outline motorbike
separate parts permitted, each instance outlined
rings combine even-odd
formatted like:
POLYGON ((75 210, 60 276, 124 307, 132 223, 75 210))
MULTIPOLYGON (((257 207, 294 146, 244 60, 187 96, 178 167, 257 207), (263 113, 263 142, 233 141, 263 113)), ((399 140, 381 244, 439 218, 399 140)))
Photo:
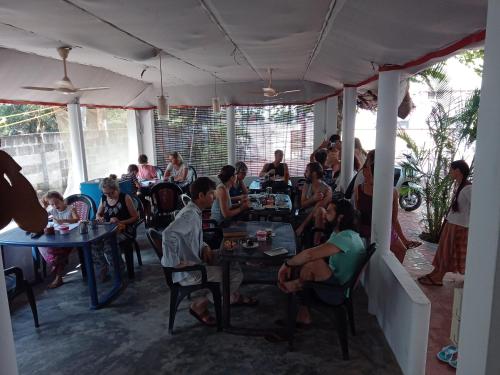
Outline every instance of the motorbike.
POLYGON ((415 160, 412 155, 403 153, 403 156, 407 159, 395 166, 394 185, 397 189, 399 193, 399 206, 406 211, 413 211, 420 207, 422 201, 423 189, 420 183, 420 178, 417 174, 417 172, 413 166, 415 164, 415 160))

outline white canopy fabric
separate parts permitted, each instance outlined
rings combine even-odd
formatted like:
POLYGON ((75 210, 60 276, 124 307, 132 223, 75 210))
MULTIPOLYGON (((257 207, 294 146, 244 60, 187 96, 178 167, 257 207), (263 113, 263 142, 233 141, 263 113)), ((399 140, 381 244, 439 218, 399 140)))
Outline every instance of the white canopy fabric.
POLYGON ((273 68, 273 86, 280 91, 298 89, 302 91, 273 98, 272 103, 310 103, 336 93, 345 85, 357 85, 361 90, 376 87, 376 77, 379 67, 389 65, 402 66, 407 76, 460 49, 481 44, 484 38, 487 0, 379 0, 375 1, 357 0, 252 0, 141 0, 0 0, 0 101, 29 101, 49 103, 69 103, 74 97, 52 92, 25 91, 21 86, 50 86, 64 75, 56 50, 60 46, 73 46, 68 61, 69 76, 76 86, 110 86, 111 90, 83 93, 80 97, 81 104, 143 108, 154 106, 159 92, 159 62, 154 49, 163 50, 164 81, 171 105, 209 105, 215 90, 214 83, 217 76, 217 93, 223 104, 261 104, 267 102, 260 92, 267 84, 267 68, 273 68))

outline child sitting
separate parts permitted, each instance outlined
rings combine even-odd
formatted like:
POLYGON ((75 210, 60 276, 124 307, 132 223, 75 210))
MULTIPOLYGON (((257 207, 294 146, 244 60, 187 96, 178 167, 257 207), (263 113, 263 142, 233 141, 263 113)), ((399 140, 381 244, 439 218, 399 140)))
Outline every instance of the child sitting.
MULTIPOLYGON (((40 247, 39 250, 46 262, 52 266, 52 271, 55 275, 55 279, 47 287, 51 289, 59 287, 63 284, 63 280, 64 268, 70 252, 73 248, 54 248, 40 247)), ((48 203, 52 208, 48 210, 49 215, 51 215, 54 223, 58 224, 67 223, 75 223, 79 221, 79 218, 74 207, 66 204, 62 195, 55 191, 49 191, 45 196, 48 203)))

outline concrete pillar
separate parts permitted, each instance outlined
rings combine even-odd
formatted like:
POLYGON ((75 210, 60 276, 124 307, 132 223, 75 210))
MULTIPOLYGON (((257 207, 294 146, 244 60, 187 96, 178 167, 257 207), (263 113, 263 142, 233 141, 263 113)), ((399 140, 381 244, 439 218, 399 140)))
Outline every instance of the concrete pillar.
MULTIPOLYGON (((12 330, 9 307, 4 276, 0 277, 0 354, 1 373, 4 374, 14 375, 18 373, 15 348, 12 330)), ((0 251, 0 266, 3 271, 3 264, 2 255, 0 251)))
MULTIPOLYGON (((140 126, 142 130, 142 151, 148 158, 149 163, 153 165, 158 165, 158 159, 156 153, 155 140, 154 114, 153 110, 143 110, 137 111, 139 118, 140 126)), ((164 154, 159 156, 165 158, 164 154)))
POLYGON ((323 100, 318 102, 314 103, 313 112, 314 110, 314 122, 313 143, 313 148, 315 149, 319 147, 326 137, 326 102, 323 100))
POLYGON ((376 128, 376 144, 372 220, 372 241, 377 242, 378 254, 390 251, 390 239, 392 212, 395 148, 397 125, 397 118, 400 71, 379 72, 378 97, 378 106, 376 128))
POLYGON ((227 106, 226 109, 227 131, 227 136, 228 158, 228 164, 234 166, 236 162, 236 143, 235 120, 235 111, 234 106, 227 106))
POLYGON ((353 176, 354 160, 354 138, 355 124, 357 100, 357 92, 355 87, 345 87, 343 97, 343 111, 342 134, 341 174, 340 175, 341 179, 340 184, 342 191, 345 191, 353 176))
POLYGON ((500 61, 500 0, 489 0, 488 7, 484 66, 474 168, 474 178, 472 192, 466 269, 462 307, 459 347, 458 375, 479 374, 500 374, 499 350, 500 346, 500 196, 497 189, 500 184, 500 155, 498 151, 500 107, 497 102, 500 95, 500 72, 498 68, 500 61))
POLYGON ((135 165, 137 162, 138 155, 143 153, 142 138, 142 127, 141 127, 139 111, 133 110, 127 110, 127 122, 128 144, 128 154, 131 160, 135 165))
POLYGON ((333 134, 338 134, 337 122, 338 102, 338 96, 337 96, 327 98, 326 103, 326 123, 325 134, 328 138, 333 134))
POLYGON ((69 128, 71 148, 72 158, 72 169, 74 172, 74 179, 79 182, 87 181, 88 177, 87 170, 83 133, 82 118, 79 103, 67 105, 68 112, 69 128))

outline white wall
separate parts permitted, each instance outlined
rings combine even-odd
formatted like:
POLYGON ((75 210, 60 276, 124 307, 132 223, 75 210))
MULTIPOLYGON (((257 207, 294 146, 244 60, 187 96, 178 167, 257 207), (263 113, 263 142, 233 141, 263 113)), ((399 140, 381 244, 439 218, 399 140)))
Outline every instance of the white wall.
POLYGON ((405 269, 391 252, 385 255, 373 258, 365 276, 365 286, 369 295, 370 303, 374 311, 369 312, 376 315, 379 324, 402 370, 405 375, 421 375, 425 374, 427 348, 431 307, 430 302, 405 269))

